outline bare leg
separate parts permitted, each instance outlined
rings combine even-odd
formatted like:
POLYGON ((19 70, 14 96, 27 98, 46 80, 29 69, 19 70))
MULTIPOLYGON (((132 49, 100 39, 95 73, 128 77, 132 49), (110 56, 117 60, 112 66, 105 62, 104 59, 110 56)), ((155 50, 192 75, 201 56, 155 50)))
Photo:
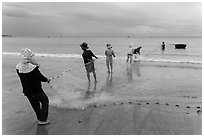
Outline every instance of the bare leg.
POLYGON ((129 59, 129 55, 127 55, 127 63, 129 59))
POLYGON ((90 88, 91 84, 89 81, 86 93, 90 92, 90 88))
POLYGON ((90 81, 90 75, 88 71, 87 72, 87 76, 89 83, 90 81))
POLYGON ((93 77, 94 75, 95 82, 97 82, 96 78, 96 74, 94 70, 93 72, 93 77))
POLYGON ((113 71, 113 64, 114 63, 110 62, 111 72, 113 71))
POLYGON ((94 86, 94 90, 96 90, 96 85, 97 81, 95 81, 94 86))
POLYGON ((108 71, 109 72, 110 72, 109 63, 106 59, 106 63, 108 71))
POLYGON ((132 63, 132 56, 130 54, 130 63, 132 63))

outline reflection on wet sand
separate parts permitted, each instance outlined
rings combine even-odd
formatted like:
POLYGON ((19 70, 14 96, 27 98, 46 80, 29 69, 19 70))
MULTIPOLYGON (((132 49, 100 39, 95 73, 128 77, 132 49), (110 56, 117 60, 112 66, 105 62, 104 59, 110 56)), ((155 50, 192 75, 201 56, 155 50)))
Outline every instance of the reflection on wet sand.
POLYGON ((111 87, 112 85, 112 77, 113 73, 108 73, 108 75, 106 81, 106 85, 107 87, 111 87))
POLYGON ((132 82, 134 78, 133 72, 133 70, 137 77, 140 77, 141 76, 140 69, 140 65, 141 61, 135 61, 131 64, 127 63, 126 66, 126 75, 127 73, 126 77, 128 81, 128 82, 132 82))
POLYGON ((133 69, 136 75, 139 77, 141 76, 140 69, 140 65, 141 61, 136 61, 132 64, 134 69, 133 69))
POLYGON ((91 82, 88 82, 88 85, 87 90, 85 94, 85 98, 89 98, 93 97, 96 92, 96 88, 97 82, 94 82, 94 86, 92 92, 91 89, 91 82))
MULTIPOLYGON (((140 68, 140 61, 135 61, 130 64, 131 63, 126 63, 126 68, 125 66, 123 75, 124 77, 118 79, 118 75, 116 73, 116 78, 115 76, 113 80, 113 73, 107 73, 107 75, 106 79, 103 80, 105 81, 100 81, 100 83, 97 82, 93 83, 89 82, 87 85, 87 90, 85 94, 85 99, 89 99, 97 96, 98 98, 101 94, 106 93, 112 95, 119 91, 116 90, 120 89, 121 85, 124 87, 127 83, 131 83, 138 78, 141 77, 140 68), (99 89, 96 89, 97 88, 99 89)), ((119 75, 121 75, 120 73, 119 75)))
POLYGON ((127 76, 126 74, 128 82, 132 82, 133 81, 132 68, 132 64, 126 64, 126 72, 127 76))

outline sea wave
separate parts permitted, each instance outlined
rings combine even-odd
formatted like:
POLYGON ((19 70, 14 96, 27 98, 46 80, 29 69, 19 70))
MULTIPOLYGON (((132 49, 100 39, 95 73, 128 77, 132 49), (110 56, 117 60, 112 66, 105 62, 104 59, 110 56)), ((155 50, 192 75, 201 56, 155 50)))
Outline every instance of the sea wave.
MULTIPOLYGON (((146 62, 155 62, 172 63, 181 63, 198 64, 202 64, 202 61, 194 59, 190 58, 192 59, 188 59, 182 58, 177 59, 161 58, 157 58, 142 56, 142 55, 136 58, 138 59, 135 60, 138 60, 146 62)), ((42 53, 35 53, 35 56, 42 57, 50 57, 67 58, 82 58, 81 54, 58 54, 42 53)), ((18 52, 2 52, 3 55, 9 55, 18 56, 21 54, 18 52)), ((118 56, 114 59, 119 60, 126 60, 126 57, 124 56, 118 56)), ((97 55, 97 57, 101 58, 105 58, 105 55, 97 55)))
MULTIPOLYGON (((43 53, 35 53, 35 56, 42 57, 52 57, 67 58, 81 58, 81 55, 77 54, 57 54, 43 53)), ((3 55, 9 55, 20 56, 20 53, 18 52, 2 52, 3 55)))
POLYGON ((172 63, 182 63, 197 64, 202 64, 202 61, 197 60, 193 59, 189 60, 190 59, 174 59, 160 58, 141 58, 138 60, 142 61, 151 62, 157 62, 172 63))
MULTIPOLYGON (((197 59, 187 58, 189 59, 185 58, 179 58, 175 59, 171 58, 167 58, 151 57, 141 56, 143 55, 139 56, 138 56, 135 60, 133 56, 133 60, 135 61, 139 61, 148 62, 155 62, 170 63, 181 63, 196 64, 202 64, 202 61, 201 61, 197 59)), ((118 57, 115 59, 126 60, 126 57, 118 57)))

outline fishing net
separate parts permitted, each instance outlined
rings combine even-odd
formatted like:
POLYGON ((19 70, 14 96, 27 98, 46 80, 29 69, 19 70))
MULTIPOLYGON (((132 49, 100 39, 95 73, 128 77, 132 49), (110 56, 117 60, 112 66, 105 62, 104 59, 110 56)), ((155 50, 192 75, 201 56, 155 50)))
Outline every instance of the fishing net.
POLYGON ((53 93, 50 97, 50 104, 55 106, 60 107, 67 108, 65 107, 72 108, 76 108, 77 106, 81 106, 80 104, 83 97, 83 93, 86 92, 86 88, 84 85, 85 82, 83 80, 76 77, 68 73, 61 73, 63 74, 59 77, 55 79, 52 79, 49 85, 50 85, 51 90, 53 93))
MULTIPOLYGON (((50 100, 50 105, 62 108, 82 109, 90 105, 92 105, 96 103, 98 104, 104 102, 108 100, 112 100, 111 94, 109 93, 103 92, 102 88, 101 90, 102 85, 93 81, 89 84, 86 77, 82 78, 78 77, 74 75, 69 71, 65 71, 67 72, 63 72, 59 75, 52 78, 49 84, 49 88, 50 94, 48 95, 50 100), (96 84, 98 88, 96 90, 96 84)), ((81 69, 86 69, 82 67, 81 69)))

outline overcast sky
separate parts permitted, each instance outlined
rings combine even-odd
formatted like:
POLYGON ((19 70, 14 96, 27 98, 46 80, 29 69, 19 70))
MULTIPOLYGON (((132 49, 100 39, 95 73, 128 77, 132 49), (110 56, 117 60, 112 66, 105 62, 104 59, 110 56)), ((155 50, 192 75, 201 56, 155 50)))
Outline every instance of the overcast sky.
POLYGON ((125 3, 119 2, 108 3, 95 2, 97 3, 84 2, 86 3, 79 2, 75 3, 69 2, 57 2, 53 3, 43 2, 45 3, 37 2, 29 3, 21 2, 13 2, 5 3, 2 4, 2 30, 3 34, 8 34, 16 36, 28 36, 30 37, 35 36, 39 37, 43 36, 88 36, 105 37, 137 36, 202 36, 202 3, 177 2, 173 3, 146 2, 142 3, 141 2, 125 3))

